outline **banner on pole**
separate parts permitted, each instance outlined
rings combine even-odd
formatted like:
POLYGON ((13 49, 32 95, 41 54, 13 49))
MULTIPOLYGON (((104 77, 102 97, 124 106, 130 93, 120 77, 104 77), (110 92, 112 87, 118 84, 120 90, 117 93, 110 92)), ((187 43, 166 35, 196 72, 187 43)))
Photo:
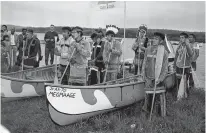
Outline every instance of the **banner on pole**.
POLYGON ((96 2, 92 2, 92 8, 95 8, 97 10, 105 10, 112 9, 120 7, 120 1, 94 1, 96 2))

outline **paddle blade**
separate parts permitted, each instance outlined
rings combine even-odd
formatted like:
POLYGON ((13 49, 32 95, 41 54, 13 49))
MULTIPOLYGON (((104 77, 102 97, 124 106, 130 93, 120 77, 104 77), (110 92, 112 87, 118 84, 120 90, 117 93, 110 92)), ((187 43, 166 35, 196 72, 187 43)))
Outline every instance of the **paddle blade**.
POLYGON ((199 81, 195 72, 196 71, 192 71, 192 75, 194 83, 194 87, 196 88, 200 88, 199 81))
POLYGON ((183 98, 186 98, 187 97, 186 90, 186 76, 184 76, 186 75, 182 76, 181 81, 179 87, 177 98, 177 100, 179 100, 183 98))

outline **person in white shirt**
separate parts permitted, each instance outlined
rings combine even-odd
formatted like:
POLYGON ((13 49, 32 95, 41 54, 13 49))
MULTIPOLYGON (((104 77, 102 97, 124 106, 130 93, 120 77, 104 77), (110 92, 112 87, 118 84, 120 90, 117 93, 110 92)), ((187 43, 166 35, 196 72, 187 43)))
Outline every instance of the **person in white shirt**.
POLYGON ((17 54, 16 56, 17 52, 17 48, 19 44, 18 41, 18 36, 15 32, 15 28, 13 28, 12 27, 10 36, 10 40, 11 44, 10 42, 11 47, 10 48, 11 62, 11 67, 14 66, 17 60, 17 54))

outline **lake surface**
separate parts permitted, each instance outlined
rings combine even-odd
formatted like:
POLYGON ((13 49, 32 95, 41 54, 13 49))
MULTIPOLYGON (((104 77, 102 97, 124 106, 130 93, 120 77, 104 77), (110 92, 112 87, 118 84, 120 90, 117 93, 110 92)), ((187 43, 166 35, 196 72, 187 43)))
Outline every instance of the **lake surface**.
MULTIPOLYGON (((197 61, 197 69, 196 73, 201 87, 205 87, 205 46, 204 44, 201 48, 200 46, 200 55, 197 61)), ((131 38, 127 38, 125 41, 125 45, 122 47, 124 48, 123 51, 124 59, 134 58, 134 53, 132 49, 131 50, 132 46, 132 45, 134 41, 135 40, 131 38)), ((37 37, 41 40, 44 40, 44 33, 37 33, 37 37)), ((45 46, 44 44, 41 45, 42 49, 42 55, 44 56, 45 46)), ((42 66, 46 65, 45 64, 44 61, 44 57, 43 59, 40 64, 42 66)), ((173 45, 174 50, 176 51, 177 45, 173 45)), ((58 35, 60 36, 61 39, 62 37, 62 35, 58 35)))

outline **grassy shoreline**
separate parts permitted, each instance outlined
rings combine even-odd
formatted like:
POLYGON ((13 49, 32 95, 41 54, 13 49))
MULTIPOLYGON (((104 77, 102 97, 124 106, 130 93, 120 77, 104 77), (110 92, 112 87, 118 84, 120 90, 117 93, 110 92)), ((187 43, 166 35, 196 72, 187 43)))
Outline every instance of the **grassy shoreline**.
POLYGON ((205 94, 204 90, 200 90, 192 89, 191 94, 188 98, 176 103, 174 103, 173 99, 170 93, 167 93, 167 116, 163 118, 155 115, 154 114, 151 122, 149 122, 146 114, 141 109, 143 104, 143 100, 130 106, 114 111, 96 116, 90 118, 86 120, 72 125, 66 126, 61 127, 54 124, 51 120, 46 106, 46 102, 45 97, 39 97, 11 102, 7 103, 2 103, 1 116, 2 124, 12 132, 10 133, 129 133, 133 132, 144 133, 198 133, 205 132, 205 94), (136 127, 132 129, 131 127, 132 123, 136 125, 136 127))

